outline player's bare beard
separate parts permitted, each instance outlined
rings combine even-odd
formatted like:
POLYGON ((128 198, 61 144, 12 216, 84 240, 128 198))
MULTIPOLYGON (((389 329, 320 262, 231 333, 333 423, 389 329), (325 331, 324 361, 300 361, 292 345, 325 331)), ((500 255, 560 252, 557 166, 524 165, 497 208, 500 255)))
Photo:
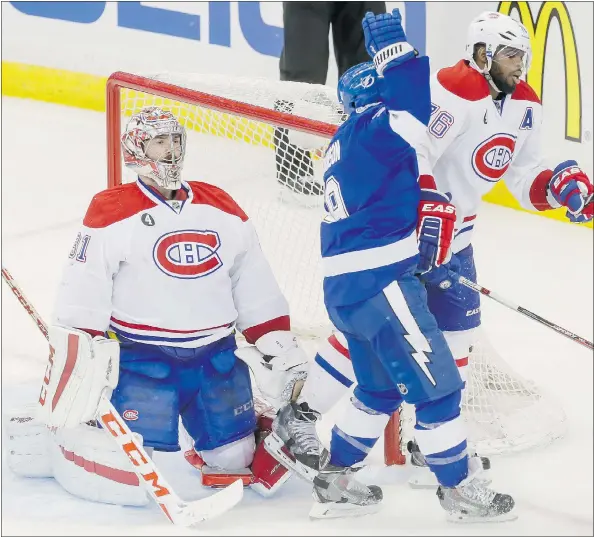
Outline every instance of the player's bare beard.
POLYGON ((508 94, 512 94, 516 87, 516 83, 508 83, 502 73, 500 68, 496 62, 493 62, 490 72, 492 79, 495 84, 503 93, 508 94))

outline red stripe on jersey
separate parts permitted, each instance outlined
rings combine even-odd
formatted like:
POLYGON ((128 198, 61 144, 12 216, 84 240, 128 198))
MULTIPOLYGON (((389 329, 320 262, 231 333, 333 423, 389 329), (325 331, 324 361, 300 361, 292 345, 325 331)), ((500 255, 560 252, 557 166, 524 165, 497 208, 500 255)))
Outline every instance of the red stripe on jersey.
POLYGON ((60 446, 61 451, 65 459, 75 464, 80 467, 84 468, 87 472, 92 473, 115 482, 133 486, 139 486, 139 479, 135 473, 110 467, 96 462, 87 460, 71 451, 65 449, 64 447, 60 446))
POLYGON ((455 359, 456 366, 459 367, 464 367, 468 365, 468 361, 469 361, 468 357, 462 357, 464 358, 455 359))
POLYGON ((181 330, 167 329, 155 327, 148 325, 139 324, 126 322, 119 320, 112 316, 111 321, 123 326, 134 329, 140 330, 162 332, 174 333, 181 334, 189 334, 197 332, 213 330, 220 328, 227 327, 231 326, 231 322, 226 324, 212 327, 208 328, 204 328, 192 330, 181 330))
POLYGON ((139 190, 136 183, 131 183, 99 192, 93 197, 82 224, 90 228, 103 228, 131 217, 142 211, 153 208, 157 205, 139 190))
POLYGON ((67 347, 67 355, 66 362, 57 386, 56 391, 52 400, 52 411, 54 410, 61 397, 75 366, 77 359, 79 336, 75 334, 68 334, 67 347))
POLYGON ((520 81, 516 86, 515 90, 511 95, 511 100, 524 100, 533 102, 541 104, 541 101, 536 93, 532 87, 528 85, 525 81, 520 81))
POLYGON ((477 215, 475 214, 476 215, 471 215, 463 218, 463 222, 467 222, 471 221, 475 219, 477 215))
POLYGON ((77 326, 77 329, 83 331, 87 333, 93 337, 100 336, 104 336, 104 332, 102 331, 92 329, 82 328, 78 328, 77 326))
POLYGON ((266 334, 273 331, 290 331, 290 317, 288 316, 282 316, 272 319, 260 324, 247 328, 242 332, 248 343, 253 344, 261 337, 266 334))
POLYGON ((453 66, 439 70, 437 74, 437 79, 442 86, 448 91, 453 94, 469 101, 477 101, 490 96, 489 84, 481 73, 469 66, 469 62, 465 60, 461 60, 453 66))
POLYGON ((328 341, 332 347, 350 361, 350 355, 348 349, 341 344, 334 334, 328 338, 328 341))
POLYGON ((529 196, 531 202, 537 210, 542 211, 552 209, 552 208, 547 199, 548 186, 553 176, 553 170, 548 169, 541 172, 535 179, 530 187, 529 196))
POLYGON ((192 204, 200 204, 209 205, 229 214, 239 217, 243 221, 247 221, 248 217, 246 214, 229 194, 223 190, 213 185, 206 183, 193 181, 188 183, 192 189, 193 195, 192 204))

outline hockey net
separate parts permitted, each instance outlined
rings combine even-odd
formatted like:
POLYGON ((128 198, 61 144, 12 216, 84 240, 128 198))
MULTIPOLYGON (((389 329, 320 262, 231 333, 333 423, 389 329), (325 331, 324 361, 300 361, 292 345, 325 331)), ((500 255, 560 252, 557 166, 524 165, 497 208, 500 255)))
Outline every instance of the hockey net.
MULTIPOLYGON (((327 142, 344 118, 333 89, 325 86, 263 79, 191 74, 164 74, 141 76, 118 72, 109 77, 107 88, 108 185, 112 187, 136 179, 123 168, 119 140, 128 118, 145 106, 160 106, 173 112, 187 128, 188 140, 183 175, 185 180, 203 181, 222 187, 236 200, 254 222, 262 248, 290 305, 293 327, 309 352, 315 352, 316 341, 329 335, 332 329, 323 304, 319 228, 323 214, 322 185, 322 158, 327 142)), ((565 417, 561 408, 532 383, 512 370, 482 335, 473 348, 469 361, 469 371, 462 412, 468 424, 470 441, 480 454, 492 454, 524 449, 552 441, 563 433, 565 417)), ((385 460, 387 464, 403 464, 406 441, 413 436, 414 412, 404 404, 403 410, 392 418, 385 434, 385 460)))

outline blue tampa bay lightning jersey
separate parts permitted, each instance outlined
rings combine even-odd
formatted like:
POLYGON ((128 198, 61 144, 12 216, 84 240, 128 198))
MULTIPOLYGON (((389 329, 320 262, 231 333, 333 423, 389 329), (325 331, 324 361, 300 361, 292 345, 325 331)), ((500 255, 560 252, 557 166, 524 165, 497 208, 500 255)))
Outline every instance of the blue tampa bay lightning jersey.
POLYGON ((363 107, 352 113, 330 142, 324 157, 324 195, 326 215, 321 226, 321 244, 323 263, 325 303, 328 307, 355 303, 373 296, 402 274, 414 269, 418 260, 418 249, 416 237, 417 212, 420 196, 415 142, 425 135, 431 108, 429 82, 429 62, 427 56, 411 60, 386 71, 381 86, 381 102, 363 107))

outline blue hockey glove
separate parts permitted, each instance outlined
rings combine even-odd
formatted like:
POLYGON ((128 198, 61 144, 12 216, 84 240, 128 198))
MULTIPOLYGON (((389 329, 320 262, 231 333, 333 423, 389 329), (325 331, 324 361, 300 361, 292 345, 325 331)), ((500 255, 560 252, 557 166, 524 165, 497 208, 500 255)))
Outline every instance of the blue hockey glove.
POLYGON ((576 161, 570 160, 558 165, 553 172, 553 175, 549 184, 549 190, 555 201, 568 209, 566 214, 569 220, 573 222, 581 223, 590 221, 593 217, 593 205, 592 200, 593 186, 590 180, 587 176, 578 166, 576 161))
POLYGON ((421 281, 425 284, 433 287, 437 287, 442 290, 446 290, 457 284, 457 280, 455 280, 454 275, 456 275, 460 272, 461 264, 458 258, 455 254, 452 254, 450 261, 440 266, 422 274, 417 273, 417 275, 421 281))
POLYGON ((421 198, 418 208, 417 234, 420 257, 417 270, 422 274, 447 263, 451 256, 451 244, 453 240, 456 217, 456 207, 450 203, 451 198, 436 190, 430 189, 421 189, 421 198))
POLYGON ((381 77, 385 69, 402 64, 410 59, 414 58, 417 54, 413 46, 408 43, 401 22, 401 16, 399 11, 396 7, 391 13, 376 15, 370 12, 366 13, 362 23, 365 39, 365 45, 370 57, 372 57, 378 73, 381 77))

